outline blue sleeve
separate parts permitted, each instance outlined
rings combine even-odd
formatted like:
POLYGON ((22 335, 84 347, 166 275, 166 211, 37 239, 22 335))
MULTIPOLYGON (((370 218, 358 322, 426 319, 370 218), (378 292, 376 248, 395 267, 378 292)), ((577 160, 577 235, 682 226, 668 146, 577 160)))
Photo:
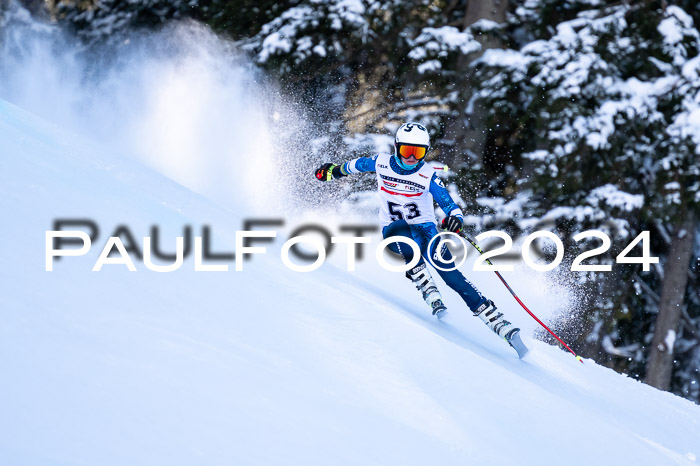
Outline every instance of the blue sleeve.
POLYGON ((341 171, 346 174, 358 173, 365 172, 372 172, 376 171, 376 161, 378 156, 376 155, 372 157, 362 157, 354 159, 346 163, 341 166, 341 171))
POLYGON ((461 217, 463 217, 463 213, 457 204, 453 200, 441 179, 434 173, 430 184, 429 191, 433 196, 435 200, 446 215, 451 215, 461 217))

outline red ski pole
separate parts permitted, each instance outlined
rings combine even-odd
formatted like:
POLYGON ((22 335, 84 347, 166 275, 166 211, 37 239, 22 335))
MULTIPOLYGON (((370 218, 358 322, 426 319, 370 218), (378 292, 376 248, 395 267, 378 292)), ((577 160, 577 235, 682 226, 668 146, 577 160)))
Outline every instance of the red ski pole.
MULTIPOLYGON (((498 271, 494 271, 499 278, 515 299, 531 317, 532 317, 555 338, 570 352, 574 355, 577 360, 583 363, 582 358, 575 353, 566 343, 549 328, 536 316, 534 315, 520 299, 498 271)), ((460 229, 459 235, 466 239, 481 255, 483 252, 475 242, 460 229)), ((494 266, 488 258, 485 260, 489 265, 494 266)))

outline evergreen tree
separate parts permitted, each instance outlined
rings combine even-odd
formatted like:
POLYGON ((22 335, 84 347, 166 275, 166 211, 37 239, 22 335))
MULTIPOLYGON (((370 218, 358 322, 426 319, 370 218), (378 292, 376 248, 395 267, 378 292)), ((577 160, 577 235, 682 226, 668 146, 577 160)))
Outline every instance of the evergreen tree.
POLYGON ((140 0, 136 1, 104 0, 57 0, 53 6, 53 13, 63 24, 67 24, 76 34, 88 43, 102 42, 111 39, 119 39, 124 31, 135 28, 145 28, 149 29, 162 25, 168 20, 192 16, 197 6, 197 0, 140 0))
MULTIPOLYGON (((693 305, 684 300, 686 285, 673 286, 673 277, 687 274, 690 253, 666 257, 669 250, 678 251, 674 238, 686 239, 680 250, 688 251, 697 224, 693 216, 700 204, 698 129, 692 118, 698 111, 698 32, 691 17, 675 5, 665 9, 653 2, 640 2, 629 5, 616 4, 578 11, 575 18, 557 23, 551 37, 528 42, 518 50, 490 50, 477 63, 481 84, 477 96, 489 109, 489 130, 504 133, 500 143, 522 160, 521 188, 527 193, 527 216, 555 220, 559 235, 568 238, 589 228, 605 229, 616 241, 607 260, 614 258, 628 241, 644 230, 652 230, 658 238, 670 230, 671 242, 653 240, 652 255, 661 255, 663 267, 642 271, 639 266, 614 266, 614 271, 586 277, 591 295, 590 325, 583 339, 595 343, 586 353, 613 366, 642 378, 650 355, 662 349, 669 356, 674 349, 658 346, 658 339, 668 341, 668 329, 676 333, 679 315, 671 318, 650 350, 654 328, 668 303, 674 307, 693 305), (676 266, 682 271, 671 274, 676 266)), ((531 30, 541 37, 547 34, 536 27, 541 15, 531 15, 536 21, 531 30)), ((543 11, 552 5, 545 0, 536 6, 543 11)), ((668 369, 673 360, 667 357, 659 366, 668 369)), ((668 389, 669 370, 665 383, 655 385, 668 389)))

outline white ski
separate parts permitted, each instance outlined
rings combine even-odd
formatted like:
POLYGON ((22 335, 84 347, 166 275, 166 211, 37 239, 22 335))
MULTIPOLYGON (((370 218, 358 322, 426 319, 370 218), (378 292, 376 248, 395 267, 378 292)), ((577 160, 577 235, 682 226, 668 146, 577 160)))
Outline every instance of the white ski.
POLYGON ((521 339, 519 334, 520 332, 519 330, 512 335, 511 334, 510 340, 507 340, 511 347, 513 347, 518 354, 519 358, 522 359, 528 351, 528 348, 524 344, 521 339))

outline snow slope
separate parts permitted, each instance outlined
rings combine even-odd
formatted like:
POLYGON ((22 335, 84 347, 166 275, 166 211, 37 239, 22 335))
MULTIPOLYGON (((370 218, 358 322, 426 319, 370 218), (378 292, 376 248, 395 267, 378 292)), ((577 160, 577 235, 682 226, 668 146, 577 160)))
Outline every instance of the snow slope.
MULTIPOLYGON (((90 271, 108 234, 123 223, 140 239, 152 224, 160 226, 163 250, 171 251, 184 225, 213 225, 215 250, 233 251, 233 234, 252 213, 245 204, 226 210, 136 162, 72 134, 5 101, 0 102, 0 207, 4 218, 0 226, 0 465, 234 464, 632 464, 641 465, 696 464, 700 449, 700 407, 588 362, 579 365, 571 355, 525 336, 532 352, 522 361, 478 320, 467 316, 454 293, 444 291, 452 319, 449 323, 435 322, 409 283, 400 275, 384 271, 372 260, 361 261, 356 272, 346 272, 340 252, 316 272, 300 273, 288 270, 278 257, 285 231, 266 252, 245 263, 243 271, 213 272, 194 272, 192 257, 175 273, 156 273, 136 262, 138 272, 128 272, 123 265, 106 265, 100 273, 90 271), (44 271, 44 236, 55 218, 93 218, 101 227, 100 237, 88 256, 58 260, 52 273, 44 271)), ((473 277, 525 330, 535 328, 493 278, 473 277)), ((542 292, 531 285, 520 291, 532 309, 549 307, 542 292)))

